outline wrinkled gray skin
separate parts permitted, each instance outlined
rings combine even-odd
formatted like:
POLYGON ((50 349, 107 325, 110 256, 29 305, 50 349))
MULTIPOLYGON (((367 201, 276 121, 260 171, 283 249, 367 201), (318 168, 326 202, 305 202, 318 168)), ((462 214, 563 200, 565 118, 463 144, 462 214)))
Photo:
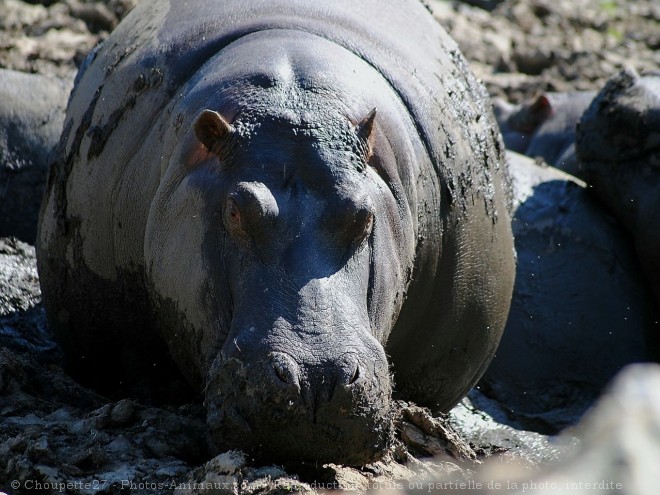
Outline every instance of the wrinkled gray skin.
POLYGON ((596 195, 620 221, 633 237, 637 255, 660 308, 660 71, 640 76, 632 70, 625 70, 612 77, 598 94, 579 122, 576 145, 582 173, 596 195))
POLYGON ((493 100, 494 112, 507 149, 535 158, 540 157, 547 163, 561 170, 579 177, 579 173, 575 153, 575 127, 584 111, 589 105, 596 93, 589 90, 563 93, 545 92, 530 100, 517 105, 513 105, 499 98, 493 100))
POLYGON ((551 167, 541 167, 528 157, 508 152, 514 188, 514 216, 512 221, 517 255, 516 283, 509 317, 501 343, 480 384, 482 390, 508 407, 524 428, 550 434, 578 421, 616 373, 626 364, 654 360, 654 345, 660 332, 659 316, 628 237, 623 229, 587 191, 580 181, 551 167))
POLYGON ((50 78, 42 75, 30 74, 0 68, 0 237, 14 236, 23 241, 34 244, 36 237, 39 209, 47 180, 49 154, 57 144, 62 128, 67 99, 73 81, 50 78))
POLYGON ((57 158, 43 207, 37 259, 48 317, 67 349, 69 370, 81 379, 109 390, 151 377, 162 385, 167 381, 169 353, 190 384, 204 393, 209 423, 219 448, 242 447, 257 456, 362 464, 380 456, 391 436, 390 403, 393 371, 399 395, 442 411, 451 408, 481 376, 497 347, 509 308, 514 271, 506 176, 502 168, 498 133, 483 89, 470 73, 456 46, 419 1, 389 2, 202 1, 176 2, 142 1, 93 56, 72 95, 57 158))

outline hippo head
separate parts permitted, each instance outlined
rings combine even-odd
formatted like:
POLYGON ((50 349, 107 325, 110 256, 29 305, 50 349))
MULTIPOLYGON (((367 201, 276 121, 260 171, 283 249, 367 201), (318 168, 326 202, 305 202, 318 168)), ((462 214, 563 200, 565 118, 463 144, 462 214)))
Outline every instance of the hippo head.
POLYGON ((577 128, 576 148, 580 161, 581 176, 590 184, 590 188, 618 219, 632 235, 639 260, 656 299, 660 304, 660 72, 650 72, 640 75, 632 69, 624 69, 612 77, 604 86, 584 113, 577 128))
POLYGON ((395 281, 403 279, 398 242, 402 228, 396 214, 397 203, 379 173, 370 164, 376 110, 354 121, 343 115, 329 122, 313 122, 286 112, 259 120, 238 114, 230 123, 217 111, 202 110, 191 127, 192 151, 184 152, 185 171, 175 187, 161 185, 160 196, 166 198, 156 210, 161 217, 149 220, 156 240, 148 245, 155 258, 150 275, 158 292, 175 306, 180 328, 165 336, 176 361, 185 372, 201 356, 199 383, 204 389, 209 423, 219 448, 241 448, 258 457, 360 464, 381 456, 391 437, 391 380, 383 343, 396 318, 402 292, 395 281), (174 276, 170 256, 179 257, 169 245, 178 237, 187 237, 186 245, 200 254, 188 254, 174 276), (187 279, 195 294, 181 294, 172 278, 187 279), (172 216, 183 216, 187 217, 172 230, 172 216), (200 280, 199 263, 205 266, 200 280))
POLYGON ((296 124, 295 131, 285 122, 261 123, 248 142, 216 112, 206 110, 196 122, 195 131, 198 139, 218 156, 228 179, 219 204, 229 286, 233 310, 229 333, 209 372, 206 395, 210 422, 221 444, 235 446, 258 445, 257 451, 291 457, 358 462, 372 458, 382 450, 389 434, 390 377, 384 349, 372 332, 369 314, 371 247, 375 206, 365 182, 369 143, 375 112, 368 115, 355 129, 353 148, 341 151, 323 146, 315 129, 296 124))

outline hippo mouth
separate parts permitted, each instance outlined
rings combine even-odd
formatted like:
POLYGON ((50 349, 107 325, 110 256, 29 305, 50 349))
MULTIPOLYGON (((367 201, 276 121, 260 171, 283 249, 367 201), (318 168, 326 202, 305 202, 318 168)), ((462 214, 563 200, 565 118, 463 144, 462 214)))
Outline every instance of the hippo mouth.
POLYGON ((261 363, 247 365, 236 359, 228 359, 212 369, 206 393, 208 420, 214 442, 220 450, 237 449, 246 451, 260 461, 309 461, 326 463, 330 462, 351 465, 363 465, 382 458, 393 437, 390 381, 385 384, 359 378, 347 385, 337 384, 326 398, 315 395, 291 386, 272 387, 263 377, 261 363))

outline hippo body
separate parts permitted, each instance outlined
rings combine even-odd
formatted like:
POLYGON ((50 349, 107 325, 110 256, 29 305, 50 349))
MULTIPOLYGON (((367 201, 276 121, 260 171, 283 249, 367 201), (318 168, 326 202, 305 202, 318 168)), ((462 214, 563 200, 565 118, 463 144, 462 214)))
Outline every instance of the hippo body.
POLYGON ((512 222, 517 255, 516 280, 508 322, 496 354, 480 383, 480 389, 507 406, 513 416, 526 429, 552 434, 577 421, 603 391, 608 383, 625 365, 657 359, 653 340, 660 331, 659 316, 630 241, 623 228, 588 191, 581 181, 552 167, 538 165, 531 158, 507 151, 513 181, 514 205, 512 222))
POLYGON ((496 98, 494 104, 495 115, 507 149, 535 158, 541 158, 547 163, 570 174, 580 176, 575 153, 575 130, 577 122, 596 94, 591 91, 575 91, 564 93, 548 92, 542 93, 529 101, 514 105, 496 98))
POLYGON ((173 380, 169 355, 194 389, 203 391, 213 436, 220 448, 243 448, 258 456, 360 464, 380 456, 390 437, 391 371, 398 395, 443 411, 453 406, 483 373, 497 346, 508 314, 514 274, 507 176, 501 162, 501 146, 485 92, 470 73, 457 48, 419 1, 398 2, 204 1, 173 2, 142 1, 95 53, 73 91, 42 211, 37 253, 46 312, 67 353, 69 370, 79 378, 109 392, 139 379, 173 380))
POLYGON ((632 236, 640 263, 654 293, 657 304, 660 309, 660 72, 650 72, 641 76, 632 70, 624 70, 612 77, 598 94, 582 117, 578 125, 576 147, 580 165, 580 172, 591 186, 591 190, 632 236))
POLYGON ((24 73, 6 69, 0 69, 0 237, 14 236, 25 242, 35 243, 39 210, 48 174, 48 161, 51 150, 56 146, 62 129, 67 98, 72 86, 72 80, 51 78, 43 75, 24 73))

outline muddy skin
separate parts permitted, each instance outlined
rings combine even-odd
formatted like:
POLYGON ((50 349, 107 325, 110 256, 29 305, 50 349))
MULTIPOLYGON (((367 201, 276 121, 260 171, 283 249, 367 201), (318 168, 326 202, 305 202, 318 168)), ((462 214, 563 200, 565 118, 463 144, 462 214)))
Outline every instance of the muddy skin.
POLYGON ((57 143, 60 135, 68 95, 72 86, 72 80, 64 78, 58 79, 36 74, 28 74, 0 68, 0 237, 14 236, 21 240, 32 244, 35 242, 39 210, 47 179, 50 153, 57 143))
POLYGON ((542 158, 546 163, 570 174, 580 177, 575 154, 575 128, 583 112, 588 107, 596 93, 592 91, 578 91, 563 93, 545 92, 522 104, 512 105, 498 97, 493 100, 494 111, 507 149, 535 158, 542 158))
POLYGON ((510 186, 502 161, 502 147, 486 96, 455 46, 421 3, 339 2, 325 7, 287 2, 170 2, 155 0, 142 2, 87 61, 71 98, 42 213, 37 252, 43 295, 49 321, 64 343, 69 369, 77 376, 111 386, 131 387, 131 377, 147 378, 142 368, 169 369, 159 355, 144 352, 155 340, 167 345, 173 362, 206 403, 209 425, 218 449, 241 448, 258 457, 361 465, 382 456, 392 437, 392 393, 440 411, 449 410, 479 379, 496 349, 508 314, 514 274, 513 243, 509 218, 510 186))
POLYGON ((660 332, 659 317, 632 244, 623 228, 588 191, 583 182, 552 167, 539 166, 530 158, 509 151, 515 196, 513 225, 518 259, 516 281, 509 319, 497 353, 480 383, 483 392, 507 405, 511 413, 525 428, 552 435, 577 422, 616 374, 627 364, 654 360, 654 335, 660 332))
MULTIPOLYGON (((366 168, 376 112, 371 112, 353 129, 349 121, 316 122, 309 126, 289 122, 283 114, 273 121, 253 121, 249 113, 228 125, 218 113, 205 111, 195 124, 196 135, 205 146, 220 157, 227 189, 219 200, 227 245, 225 260, 233 305, 233 316, 226 342, 209 371, 206 398, 209 409, 209 422, 224 446, 242 446, 257 437, 255 455, 330 461, 345 451, 344 462, 354 464, 382 453, 390 438, 389 398, 391 393, 388 365, 382 345, 372 336, 369 318, 369 261, 373 248, 369 245, 374 223, 374 217, 381 214, 379 193, 366 168), (326 134, 326 129, 339 130, 339 143, 326 134), (249 421, 265 409, 271 413, 258 422, 249 421), (281 168, 281 162, 298 164, 287 173, 281 168), (316 445, 304 440, 313 437, 322 440, 316 445), (347 159, 336 155, 339 150, 348 151, 347 159), (261 164, 257 174, 248 164, 261 164)), ((316 119, 333 118, 326 109, 314 108, 316 119)), ((316 103, 301 93, 296 97, 310 108, 316 103)), ((258 99, 250 104, 251 110, 260 106, 258 99)))
POLYGON ((578 127, 576 144, 581 170, 594 193, 632 236, 638 258, 660 309, 660 133, 660 73, 656 72, 640 75, 631 70, 624 70, 611 78, 599 93, 581 119, 578 127))

